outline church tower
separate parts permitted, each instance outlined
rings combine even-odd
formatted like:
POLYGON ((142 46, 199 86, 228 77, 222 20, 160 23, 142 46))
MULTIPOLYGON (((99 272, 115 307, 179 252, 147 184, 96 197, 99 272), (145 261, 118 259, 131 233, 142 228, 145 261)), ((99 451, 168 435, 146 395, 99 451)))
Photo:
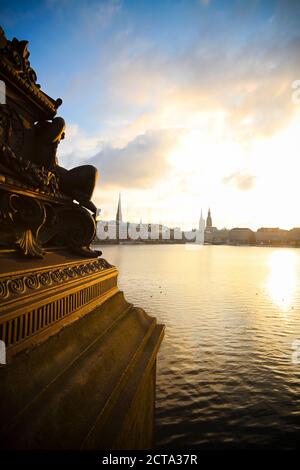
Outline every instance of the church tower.
POLYGON ((121 199, 121 193, 119 193, 118 207, 117 209, 116 218, 116 222, 118 223, 122 223, 123 221, 122 216, 121 199))
POLYGON ((201 213, 199 221, 199 230, 204 230, 205 228, 205 221, 203 217, 202 210, 201 208, 201 213))
POLYGON ((206 229, 211 229, 212 227, 212 221, 210 208, 209 207, 208 214, 206 221, 206 229))

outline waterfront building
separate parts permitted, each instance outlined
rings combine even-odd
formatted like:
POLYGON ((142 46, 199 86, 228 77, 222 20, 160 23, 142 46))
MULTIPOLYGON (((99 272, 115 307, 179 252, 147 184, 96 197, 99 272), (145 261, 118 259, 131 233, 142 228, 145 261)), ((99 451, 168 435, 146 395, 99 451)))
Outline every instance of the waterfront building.
POLYGON ((220 230, 215 230, 212 234, 212 239, 211 243, 216 245, 227 244, 229 243, 229 230, 225 228, 224 228, 220 230))
POLYGON ((288 232, 287 237, 288 243, 292 246, 300 246, 300 228, 293 228, 288 232))
POLYGON ((234 245, 251 245, 255 244, 255 235, 254 233, 251 229, 247 228, 241 228, 237 227, 230 230, 228 238, 229 244, 234 245))
POLYGON ((212 222, 212 218, 210 209, 209 207, 208 214, 206 219, 206 223, 204 233, 204 242, 208 244, 209 244, 213 243, 214 235, 217 230, 217 228, 213 226, 212 222))
POLYGON ((262 227, 257 230, 256 235, 256 243, 259 245, 283 245, 287 243, 288 239, 288 233, 290 233, 286 230, 281 229, 277 227, 275 228, 270 228, 262 227))
POLYGON ((129 223, 124 221, 123 218, 121 194, 119 194, 115 220, 107 221, 100 220, 99 213, 97 212, 97 241, 102 243, 166 243, 189 243, 223 245, 223 244, 236 245, 286 246, 300 246, 300 228, 294 228, 288 231, 277 227, 261 227, 255 232, 246 227, 236 227, 230 230, 225 228, 220 230, 214 227, 210 208, 208 211, 207 218, 203 218, 203 213, 201 209, 198 227, 190 230, 183 230, 179 227, 171 228, 161 224, 142 223, 142 218, 139 223, 129 223))

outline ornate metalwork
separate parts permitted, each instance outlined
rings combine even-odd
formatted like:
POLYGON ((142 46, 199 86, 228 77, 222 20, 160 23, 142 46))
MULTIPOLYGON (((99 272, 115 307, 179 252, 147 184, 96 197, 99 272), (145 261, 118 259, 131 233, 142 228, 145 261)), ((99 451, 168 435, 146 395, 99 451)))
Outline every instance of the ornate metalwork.
POLYGON ((16 39, 8 40, 0 27, 0 79, 4 80, 6 85, 6 104, 0 104, 0 219, 1 223, 0 240, 0 249, 15 248, 23 256, 41 258, 49 247, 64 247, 88 257, 97 257, 102 253, 93 251, 89 247, 95 235, 95 220, 96 208, 91 199, 97 175, 97 169, 87 164, 68 171, 59 165, 56 154, 59 141, 64 138, 65 124, 63 119, 55 116, 58 107, 61 103, 60 99, 54 100, 40 90, 35 72, 31 67, 29 59, 28 42, 16 39))
POLYGON ((54 100, 40 90, 40 85, 36 83, 37 77, 35 72, 31 67, 29 59, 30 54, 28 50, 28 41, 20 41, 15 38, 11 41, 6 38, 3 30, 0 26, 0 67, 2 73, 6 75, 8 79, 13 81, 27 94, 36 101, 51 115, 55 114, 57 109, 62 103, 61 99, 54 100))
POLYGON ((18 179, 17 184, 27 183, 34 190, 38 189, 47 193, 54 194, 58 192, 59 182, 58 176, 52 171, 48 170, 44 167, 40 167, 36 165, 28 160, 25 160, 21 157, 17 157, 10 147, 4 144, 0 149, 0 171, 2 170, 4 174, 11 175, 18 179))
POLYGON ((42 257, 46 249, 52 246, 67 248, 79 254, 90 257, 97 257, 102 253, 90 249, 90 245, 94 237, 95 231, 95 220, 88 211, 77 204, 52 204, 43 200, 14 193, 0 190, 0 220, 1 224, 0 241, 0 246, 5 247, 17 247, 22 256, 35 257, 42 257))
POLYGON ((80 263, 75 265, 71 265, 66 268, 55 268, 28 274, 11 276, 4 279, 0 279, 0 303, 19 296, 41 289, 60 284, 66 281, 82 277, 101 272, 107 269, 114 268, 105 259, 99 259, 86 263, 80 263))
POLYGON ((5 238, 8 238, 8 246, 12 243, 17 247, 23 256, 36 257, 42 257, 43 253, 43 249, 38 240, 38 233, 41 227, 45 222, 45 209, 41 201, 31 198, 12 193, 6 193, 2 191, 0 194, 0 219, 3 225, 0 234, 0 243, 5 246, 5 238))
MULTIPOLYGON (((5 341, 10 355, 14 354, 34 343, 38 343, 42 335, 46 333, 49 336, 59 330, 63 324, 67 324, 72 320, 72 316, 84 313, 91 310, 97 305, 114 294, 118 291, 117 282, 116 269, 111 272, 105 273, 101 276, 95 276, 97 271, 90 274, 94 274, 93 281, 89 283, 83 283, 78 286, 60 290, 59 294, 55 296, 48 295, 43 298, 42 302, 38 299, 32 290, 28 286, 29 277, 24 279, 13 279, 7 287, 11 293, 13 303, 19 305, 22 299, 18 299, 20 292, 24 293, 31 292, 32 301, 30 305, 24 305, 22 309, 19 308, 15 313, 9 306, 9 299, 5 299, 8 303, 9 314, 0 317, 0 339, 5 341), (13 295, 17 296, 16 300, 13 295)), ((2 288, 2 283, 0 283, 0 293, 2 288)), ((35 278, 34 283, 38 282, 35 278)), ((5 308, 8 306, 4 304, 5 308)))

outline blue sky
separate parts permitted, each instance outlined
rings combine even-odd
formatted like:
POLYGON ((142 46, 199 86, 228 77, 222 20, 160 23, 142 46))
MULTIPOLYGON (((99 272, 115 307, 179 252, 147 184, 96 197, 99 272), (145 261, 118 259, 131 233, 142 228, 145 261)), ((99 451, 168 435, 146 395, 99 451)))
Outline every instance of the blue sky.
POLYGON ((300 226, 300 217, 293 211, 283 213, 291 198, 298 197, 296 188, 292 189, 299 163, 297 158, 299 107, 291 102, 291 84, 300 78, 299 56, 300 40, 300 2, 290 1, 154 0, 150 1, 114 0, 93 1, 87 0, 6 1, 1 0, 0 21, 8 38, 16 37, 30 40, 31 64, 36 71, 43 90, 55 98, 61 97, 64 102, 58 113, 66 119, 68 127, 65 141, 60 147, 60 161, 68 167, 88 162, 100 167, 101 179, 95 194, 95 201, 102 209, 105 217, 113 217, 119 189, 123 194, 123 203, 129 219, 156 221, 189 227, 196 224, 201 209, 211 205, 216 226, 248 225, 254 228, 261 225, 300 226), (289 183, 279 195, 278 187, 283 177, 289 183), (283 168, 282 150, 286 156, 283 168))

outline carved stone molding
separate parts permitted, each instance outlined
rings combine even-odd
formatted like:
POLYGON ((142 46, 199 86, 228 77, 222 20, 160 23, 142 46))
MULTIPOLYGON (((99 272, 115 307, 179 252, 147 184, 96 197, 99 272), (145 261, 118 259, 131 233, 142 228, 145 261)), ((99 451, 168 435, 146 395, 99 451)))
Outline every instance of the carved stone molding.
POLYGON ((118 292, 117 281, 117 271, 114 267, 106 268, 107 264, 103 259, 95 262, 62 268, 54 267, 52 270, 1 280, 0 289, 2 300, 0 300, 1 309, 0 322, 0 339, 6 343, 8 358, 25 349, 30 349, 81 316, 87 313, 113 295, 118 292))
POLYGON ((10 276, 0 279, 0 304, 6 301, 41 289, 60 284, 65 281, 83 277, 92 274, 103 271, 114 267, 105 260, 101 258, 91 262, 84 263, 80 263, 66 267, 56 267, 52 269, 45 269, 38 272, 35 272, 22 275, 16 275, 10 276))

